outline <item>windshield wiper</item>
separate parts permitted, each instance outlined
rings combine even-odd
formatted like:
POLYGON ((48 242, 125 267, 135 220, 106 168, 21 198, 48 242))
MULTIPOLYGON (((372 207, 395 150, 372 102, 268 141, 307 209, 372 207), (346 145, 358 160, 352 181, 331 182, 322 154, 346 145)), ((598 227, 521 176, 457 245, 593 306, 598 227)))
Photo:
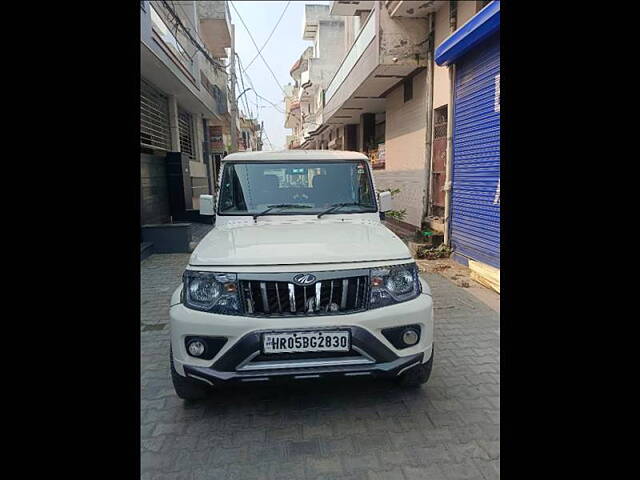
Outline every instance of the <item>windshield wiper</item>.
POLYGON ((272 209, 279 208, 310 208, 312 207, 308 205, 294 204, 278 204, 276 205, 268 205, 268 208, 267 208, 261 212, 258 213, 253 215, 254 222, 258 223, 257 222, 257 218, 266 214, 272 210, 272 209))
POLYGON ((340 208, 348 206, 356 206, 369 207, 370 205, 365 204, 357 202, 351 202, 349 203, 338 203, 331 205, 331 207, 323 212, 317 215, 317 218, 322 218, 320 217, 324 215, 332 212, 340 208))

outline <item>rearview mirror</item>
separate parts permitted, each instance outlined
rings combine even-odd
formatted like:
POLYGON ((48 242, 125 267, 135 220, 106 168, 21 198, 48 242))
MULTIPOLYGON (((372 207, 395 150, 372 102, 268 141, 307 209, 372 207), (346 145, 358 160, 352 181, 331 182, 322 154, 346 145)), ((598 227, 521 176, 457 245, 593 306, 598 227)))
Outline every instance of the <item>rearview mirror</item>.
POLYGON ((307 168, 289 168, 287 169, 286 170, 286 174, 291 175, 306 175, 307 173, 307 168))
POLYGON ((391 192, 387 191, 384 191, 379 193, 378 197, 379 201, 379 212, 386 212, 392 210, 393 206, 392 205, 392 199, 391 192))
POLYGON ((200 215, 206 215, 211 216, 215 215, 215 200, 213 195, 200 195, 200 215))

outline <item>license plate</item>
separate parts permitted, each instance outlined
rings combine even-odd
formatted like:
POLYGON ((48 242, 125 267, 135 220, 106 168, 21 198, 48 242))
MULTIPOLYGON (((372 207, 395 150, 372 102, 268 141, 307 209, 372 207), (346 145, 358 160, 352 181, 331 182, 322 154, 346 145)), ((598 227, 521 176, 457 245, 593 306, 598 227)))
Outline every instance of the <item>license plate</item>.
POLYGON ((350 351, 350 332, 346 330, 339 331, 317 331, 270 333, 263 334, 263 350, 264 354, 281 353, 322 352, 334 351, 339 352, 350 351))

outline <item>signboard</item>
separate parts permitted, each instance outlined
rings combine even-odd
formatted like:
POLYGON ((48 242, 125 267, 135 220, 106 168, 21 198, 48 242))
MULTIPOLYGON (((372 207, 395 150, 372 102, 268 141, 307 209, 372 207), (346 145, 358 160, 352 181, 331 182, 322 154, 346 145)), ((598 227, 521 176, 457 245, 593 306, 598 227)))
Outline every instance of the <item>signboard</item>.
POLYGON ((210 148, 211 152, 220 153, 224 151, 224 142, 223 137, 222 126, 209 126, 210 148))

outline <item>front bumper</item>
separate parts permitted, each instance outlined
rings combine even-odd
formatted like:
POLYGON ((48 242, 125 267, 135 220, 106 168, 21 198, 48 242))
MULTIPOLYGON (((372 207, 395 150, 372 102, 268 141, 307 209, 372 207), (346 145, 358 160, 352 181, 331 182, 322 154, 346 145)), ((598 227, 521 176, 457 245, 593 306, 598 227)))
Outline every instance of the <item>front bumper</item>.
POLYGON ((430 360, 432 352, 433 334, 433 309, 431 295, 421 294, 416 299, 391 306, 351 314, 330 316, 273 317, 265 318, 220 315, 195 311, 178 304, 171 307, 171 344, 177 373, 200 380, 212 385, 229 382, 274 381, 287 378, 292 379, 363 376, 385 377, 396 376, 411 367, 430 360), (325 354, 314 354, 269 356, 261 353, 261 336, 263 332, 319 330, 350 330, 352 351, 345 355, 325 354), (187 355, 184 339, 189 336, 222 336, 228 339, 223 348, 209 361, 187 355), (412 347, 396 349, 382 333, 383 329, 411 324, 420 325, 420 341, 412 347))
MULTIPOLYGON (((424 352, 401 357, 396 355, 367 331, 359 327, 348 327, 351 333, 352 355, 339 357, 326 356, 318 357, 316 353, 312 358, 298 358, 286 360, 276 360, 250 361, 266 357, 260 353, 261 332, 252 332, 241 339, 211 367, 200 367, 184 364, 184 371, 186 376, 205 381, 212 385, 222 382, 230 382, 265 381, 283 379, 306 379, 310 378, 364 376, 387 377, 397 376, 405 370, 421 363, 425 360, 424 352)), ((431 349, 429 349, 429 355, 426 360, 430 359, 431 349)))

